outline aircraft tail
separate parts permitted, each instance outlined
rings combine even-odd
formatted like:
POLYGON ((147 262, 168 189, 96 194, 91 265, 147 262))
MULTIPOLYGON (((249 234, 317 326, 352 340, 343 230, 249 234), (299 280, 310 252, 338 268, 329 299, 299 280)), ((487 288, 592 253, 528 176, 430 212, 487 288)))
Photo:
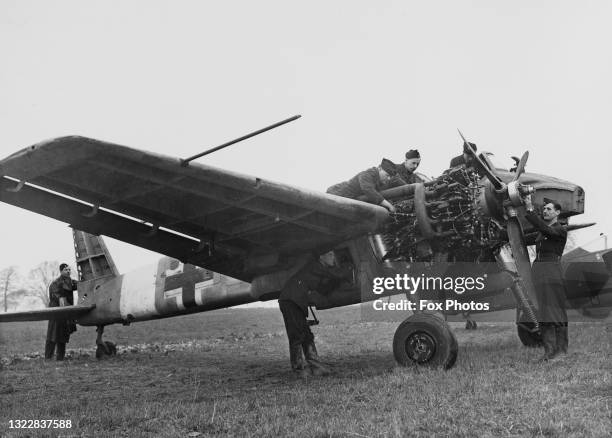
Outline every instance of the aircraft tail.
POLYGON ((102 238, 102 237, 90 234, 79 230, 73 229, 73 237, 77 267, 80 281, 86 281, 103 278, 112 278, 119 275, 117 268, 102 238))

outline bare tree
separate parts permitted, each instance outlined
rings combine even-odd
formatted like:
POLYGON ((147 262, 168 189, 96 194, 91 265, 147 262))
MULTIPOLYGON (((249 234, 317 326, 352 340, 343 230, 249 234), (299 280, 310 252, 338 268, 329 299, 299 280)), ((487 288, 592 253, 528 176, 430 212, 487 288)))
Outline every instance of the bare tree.
POLYGON ((13 265, 9 267, 4 269, 0 273, 0 284, 3 289, 4 301, 4 312, 7 312, 8 308, 8 301, 7 297, 9 293, 9 289, 11 285, 11 280, 14 279, 16 273, 16 269, 13 265))
POLYGON ((47 307, 49 304, 48 288, 50 284, 59 274, 58 267, 60 262, 54 261, 44 261, 30 271, 31 285, 31 289, 34 295, 40 298, 47 307))

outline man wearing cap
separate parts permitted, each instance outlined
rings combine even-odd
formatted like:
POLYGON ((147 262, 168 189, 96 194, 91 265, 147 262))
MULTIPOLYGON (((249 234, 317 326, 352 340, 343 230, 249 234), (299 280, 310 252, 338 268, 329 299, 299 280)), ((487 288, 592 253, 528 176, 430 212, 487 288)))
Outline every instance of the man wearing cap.
POLYGON ((537 256, 532 267, 532 275, 536 292, 539 313, 538 318, 545 350, 542 360, 549 360, 560 354, 567 354, 568 344, 568 322, 565 304, 565 290, 559 262, 564 250, 567 238, 567 231, 557 220, 561 210, 560 204, 545 197, 541 217, 534 212, 531 196, 526 196, 525 203, 527 212, 526 218, 539 232, 536 243, 537 256))
POLYGON ((354 199, 358 199, 364 195, 365 201, 374 204, 382 206, 391 212, 395 212, 395 207, 381 195, 380 191, 388 188, 392 177, 397 175, 396 165, 390 160, 384 158, 378 167, 373 167, 361 172, 349 180, 333 185, 327 189, 327 193, 354 199))
POLYGON ((394 186, 408 184, 422 183, 423 181, 415 172, 421 161, 421 157, 419 151, 415 149, 412 149, 405 153, 405 162, 396 165, 396 169, 397 175, 392 180, 391 184, 394 186))
POLYGON ((452 159, 449 165, 449 168, 456 167, 462 165, 468 167, 472 166, 474 160, 473 156, 469 153, 468 144, 471 146, 474 151, 477 151, 477 147, 476 144, 469 142, 468 143, 464 142, 463 147, 463 151, 462 155, 457 156, 452 159))
MULTIPOLYGON (((60 361, 64 359, 66 346, 69 340, 70 334, 77 329, 72 321, 55 319, 49 319, 45 349, 45 359, 51 359, 57 346, 57 352, 56 359, 60 361)), ((49 307, 58 307, 62 306, 73 305, 73 291, 77 289, 77 281, 71 278, 71 269, 65 262, 60 265, 61 275, 50 284, 49 289, 49 307)))

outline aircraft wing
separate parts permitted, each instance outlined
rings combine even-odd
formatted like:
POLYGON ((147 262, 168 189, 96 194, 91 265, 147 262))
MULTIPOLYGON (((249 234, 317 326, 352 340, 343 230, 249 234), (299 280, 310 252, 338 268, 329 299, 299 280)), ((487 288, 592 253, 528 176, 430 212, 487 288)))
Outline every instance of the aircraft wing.
POLYGON ((249 282, 255 275, 288 266, 291 257, 306 251, 326 249, 351 237, 376 230, 389 218, 384 208, 362 202, 295 187, 192 162, 184 167, 180 159, 78 136, 69 136, 42 142, 14 153, 0 162, 0 201, 24 208, 67 223, 74 228, 98 235, 102 234, 249 282))
POLYGON ((96 307, 93 305, 87 306, 73 305, 75 306, 54 307, 37 310, 33 310, 18 312, 0 313, 0 323, 5 322, 30 321, 57 319, 78 319, 78 317, 86 314, 96 307))

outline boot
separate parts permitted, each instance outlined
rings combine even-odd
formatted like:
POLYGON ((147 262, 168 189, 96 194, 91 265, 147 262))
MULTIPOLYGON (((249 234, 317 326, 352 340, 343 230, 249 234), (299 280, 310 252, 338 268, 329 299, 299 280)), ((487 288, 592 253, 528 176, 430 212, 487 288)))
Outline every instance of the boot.
POLYGON ((303 344, 303 348, 306 360, 310 366, 313 375, 318 376, 322 376, 330 374, 332 372, 320 362, 316 348, 316 347, 313 341, 310 342, 303 344))
POLYGON ((66 344, 64 343, 57 343, 57 352, 56 359, 59 361, 63 361, 65 356, 66 344))
POLYGON ((301 345, 290 345, 290 359, 292 370, 302 373, 306 370, 306 365, 302 354, 302 350, 301 345))
POLYGON ((567 323, 564 323, 560 326, 555 327, 556 333, 556 348, 558 354, 567 354, 568 348, 568 327, 567 323))
POLYGON ((56 346, 55 342, 50 341, 46 341, 45 346, 45 359, 50 359, 52 358, 55 351, 55 346, 56 346))
POLYGON ((544 354, 539 361, 548 361, 554 358, 557 354, 557 341, 555 327, 547 324, 542 324, 541 328, 542 340, 543 345, 545 350, 544 354))

